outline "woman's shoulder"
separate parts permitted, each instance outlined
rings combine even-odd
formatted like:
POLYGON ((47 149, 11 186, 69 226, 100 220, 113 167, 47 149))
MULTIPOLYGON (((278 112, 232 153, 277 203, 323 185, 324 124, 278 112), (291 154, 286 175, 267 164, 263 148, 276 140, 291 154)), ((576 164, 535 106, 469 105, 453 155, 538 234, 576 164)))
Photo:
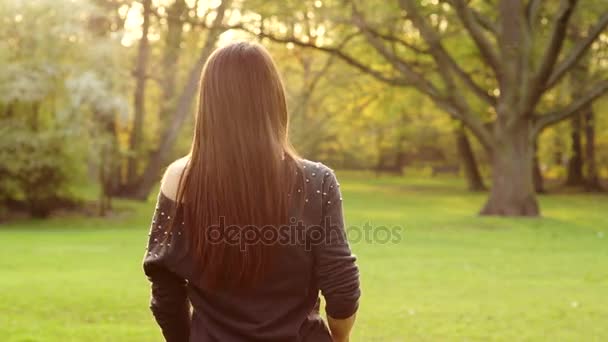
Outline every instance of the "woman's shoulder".
POLYGON ((161 191, 164 196, 174 201, 176 200, 179 181, 189 161, 189 156, 185 156, 176 160, 169 165, 166 170, 161 181, 161 191))
POLYGON ((334 170, 330 167, 323 163, 302 158, 298 160, 300 161, 301 166, 304 170, 304 173, 308 175, 308 174, 316 176, 318 175, 326 177, 335 177, 334 170))
POLYGON ((323 163, 318 161, 315 161, 303 158, 299 158, 298 160, 302 167, 306 169, 316 169, 324 171, 333 171, 330 167, 323 163))

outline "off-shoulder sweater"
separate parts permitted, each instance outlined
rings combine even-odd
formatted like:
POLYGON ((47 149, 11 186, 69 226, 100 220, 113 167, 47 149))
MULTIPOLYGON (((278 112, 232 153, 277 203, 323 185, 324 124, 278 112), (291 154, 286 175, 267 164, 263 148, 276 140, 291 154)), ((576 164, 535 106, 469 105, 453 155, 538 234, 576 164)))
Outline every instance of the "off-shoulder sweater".
POLYGON ((200 267, 189 252, 181 208, 160 190, 152 220, 147 249, 144 257, 143 268, 151 284, 151 295, 150 308, 166 340, 170 342, 245 341, 331 341, 330 334, 319 313, 319 293, 324 297, 326 314, 336 319, 347 318, 356 312, 360 295, 359 272, 347 240, 342 209, 342 199, 339 185, 333 170, 320 163, 302 160, 305 183, 293 190, 304 198, 303 207, 292 212, 298 213, 297 221, 302 223, 299 238, 289 235, 287 240, 283 240, 280 251, 272 270, 259 285, 245 292, 208 290, 193 277, 200 267), (171 219, 176 205, 177 215, 171 219), (169 221, 175 224, 168 230, 169 221))

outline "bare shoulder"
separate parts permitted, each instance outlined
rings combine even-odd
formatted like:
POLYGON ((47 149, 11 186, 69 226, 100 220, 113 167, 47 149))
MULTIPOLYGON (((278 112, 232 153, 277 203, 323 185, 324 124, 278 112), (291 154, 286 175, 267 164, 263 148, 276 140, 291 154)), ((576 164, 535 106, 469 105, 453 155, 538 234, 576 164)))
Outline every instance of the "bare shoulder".
POLYGON ((167 168, 163 176, 161 183, 161 190, 164 195, 169 198, 175 201, 177 196, 177 192, 180 178, 189 160, 189 156, 185 156, 172 162, 167 168))

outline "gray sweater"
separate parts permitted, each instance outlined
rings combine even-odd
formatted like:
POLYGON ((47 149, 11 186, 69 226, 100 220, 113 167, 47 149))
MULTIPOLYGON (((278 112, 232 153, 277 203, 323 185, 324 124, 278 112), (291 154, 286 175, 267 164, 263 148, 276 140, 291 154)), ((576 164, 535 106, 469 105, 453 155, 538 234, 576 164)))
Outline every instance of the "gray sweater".
POLYGON ((282 234, 280 253, 272 270, 259 285, 252 289, 239 294, 229 291, 210 291, 198 284, 193 275, 198 267, 187 250, 188 243, 183 228, 181 206, 178 205, 175 225, 170 232, 166 229, 176 203, 160 192, 151 225, 148 245, 143 264, 145 273, 152 284, 151 299, 151 309, 167 341, 197 341, 332 341, 329 332, 319 313, 319 292, 325 298, 327 315, 337 319, 349 317, 357 311, 360 293, 358 269, 348 244, 345 233, 339 184, 332 170, 320 163, 302 160, 306 181, 293 196, 304 196, 303 210, 293 210, 295 220, 303 223, 296 233, 282 234))

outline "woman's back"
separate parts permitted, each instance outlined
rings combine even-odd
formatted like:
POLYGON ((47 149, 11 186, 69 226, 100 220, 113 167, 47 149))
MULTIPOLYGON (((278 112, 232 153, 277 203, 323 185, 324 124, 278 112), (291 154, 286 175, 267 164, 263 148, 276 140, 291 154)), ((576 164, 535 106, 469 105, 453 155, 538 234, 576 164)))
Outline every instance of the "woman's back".
POLYGON ((234 230, 231 236, 222 235, 230 231, 229 227, 215 230, 214 242, 240 245, 259 243, 278 246, 272 266, 260 283, 249 289, 238 290, 209 289, 198 281, 196 275, 201 268, 188 250, 188 235, 182 221, 183 211, 178 207, 173 229, 169 228, 176 203, 170 190, 179 172, 180 162, 171 167, 161 190, 152 224, 148 250, 144 262, 144 268, 153 285, 152 309, 168 341, 259 341, 331 341, 330 335, 318 312, 319 289, 325 298, 327 314, 336 319, 351 317, 356 311, 360 292, 357 267, 346 240, 342 212, 339 185, 332 170, 322 164, 302 160, 303 184, 299 184, 290 195, 294 197, 290 223, 274 232, 262 229, 234 230), (188 300, 192 305, 192 319, 189 318, 188 300))
POLYGON ((170 166, 163 179, 144 263, 145 272, 152 283, 151 308, 168 341, 301 341, 346 340, 351 327, 359 298, 358 271, 347 242, 343 223, 340 193, 335 175, 326 166, 299 158, 288 141, 289 118, 282 81, 271 57, 264 48, 256 44, 240 42, 215 50, 206 63, 201 78, 199 101, 190 153, 170 166), (315 310, 320 289, 326 300, 330 334, 315 310))

